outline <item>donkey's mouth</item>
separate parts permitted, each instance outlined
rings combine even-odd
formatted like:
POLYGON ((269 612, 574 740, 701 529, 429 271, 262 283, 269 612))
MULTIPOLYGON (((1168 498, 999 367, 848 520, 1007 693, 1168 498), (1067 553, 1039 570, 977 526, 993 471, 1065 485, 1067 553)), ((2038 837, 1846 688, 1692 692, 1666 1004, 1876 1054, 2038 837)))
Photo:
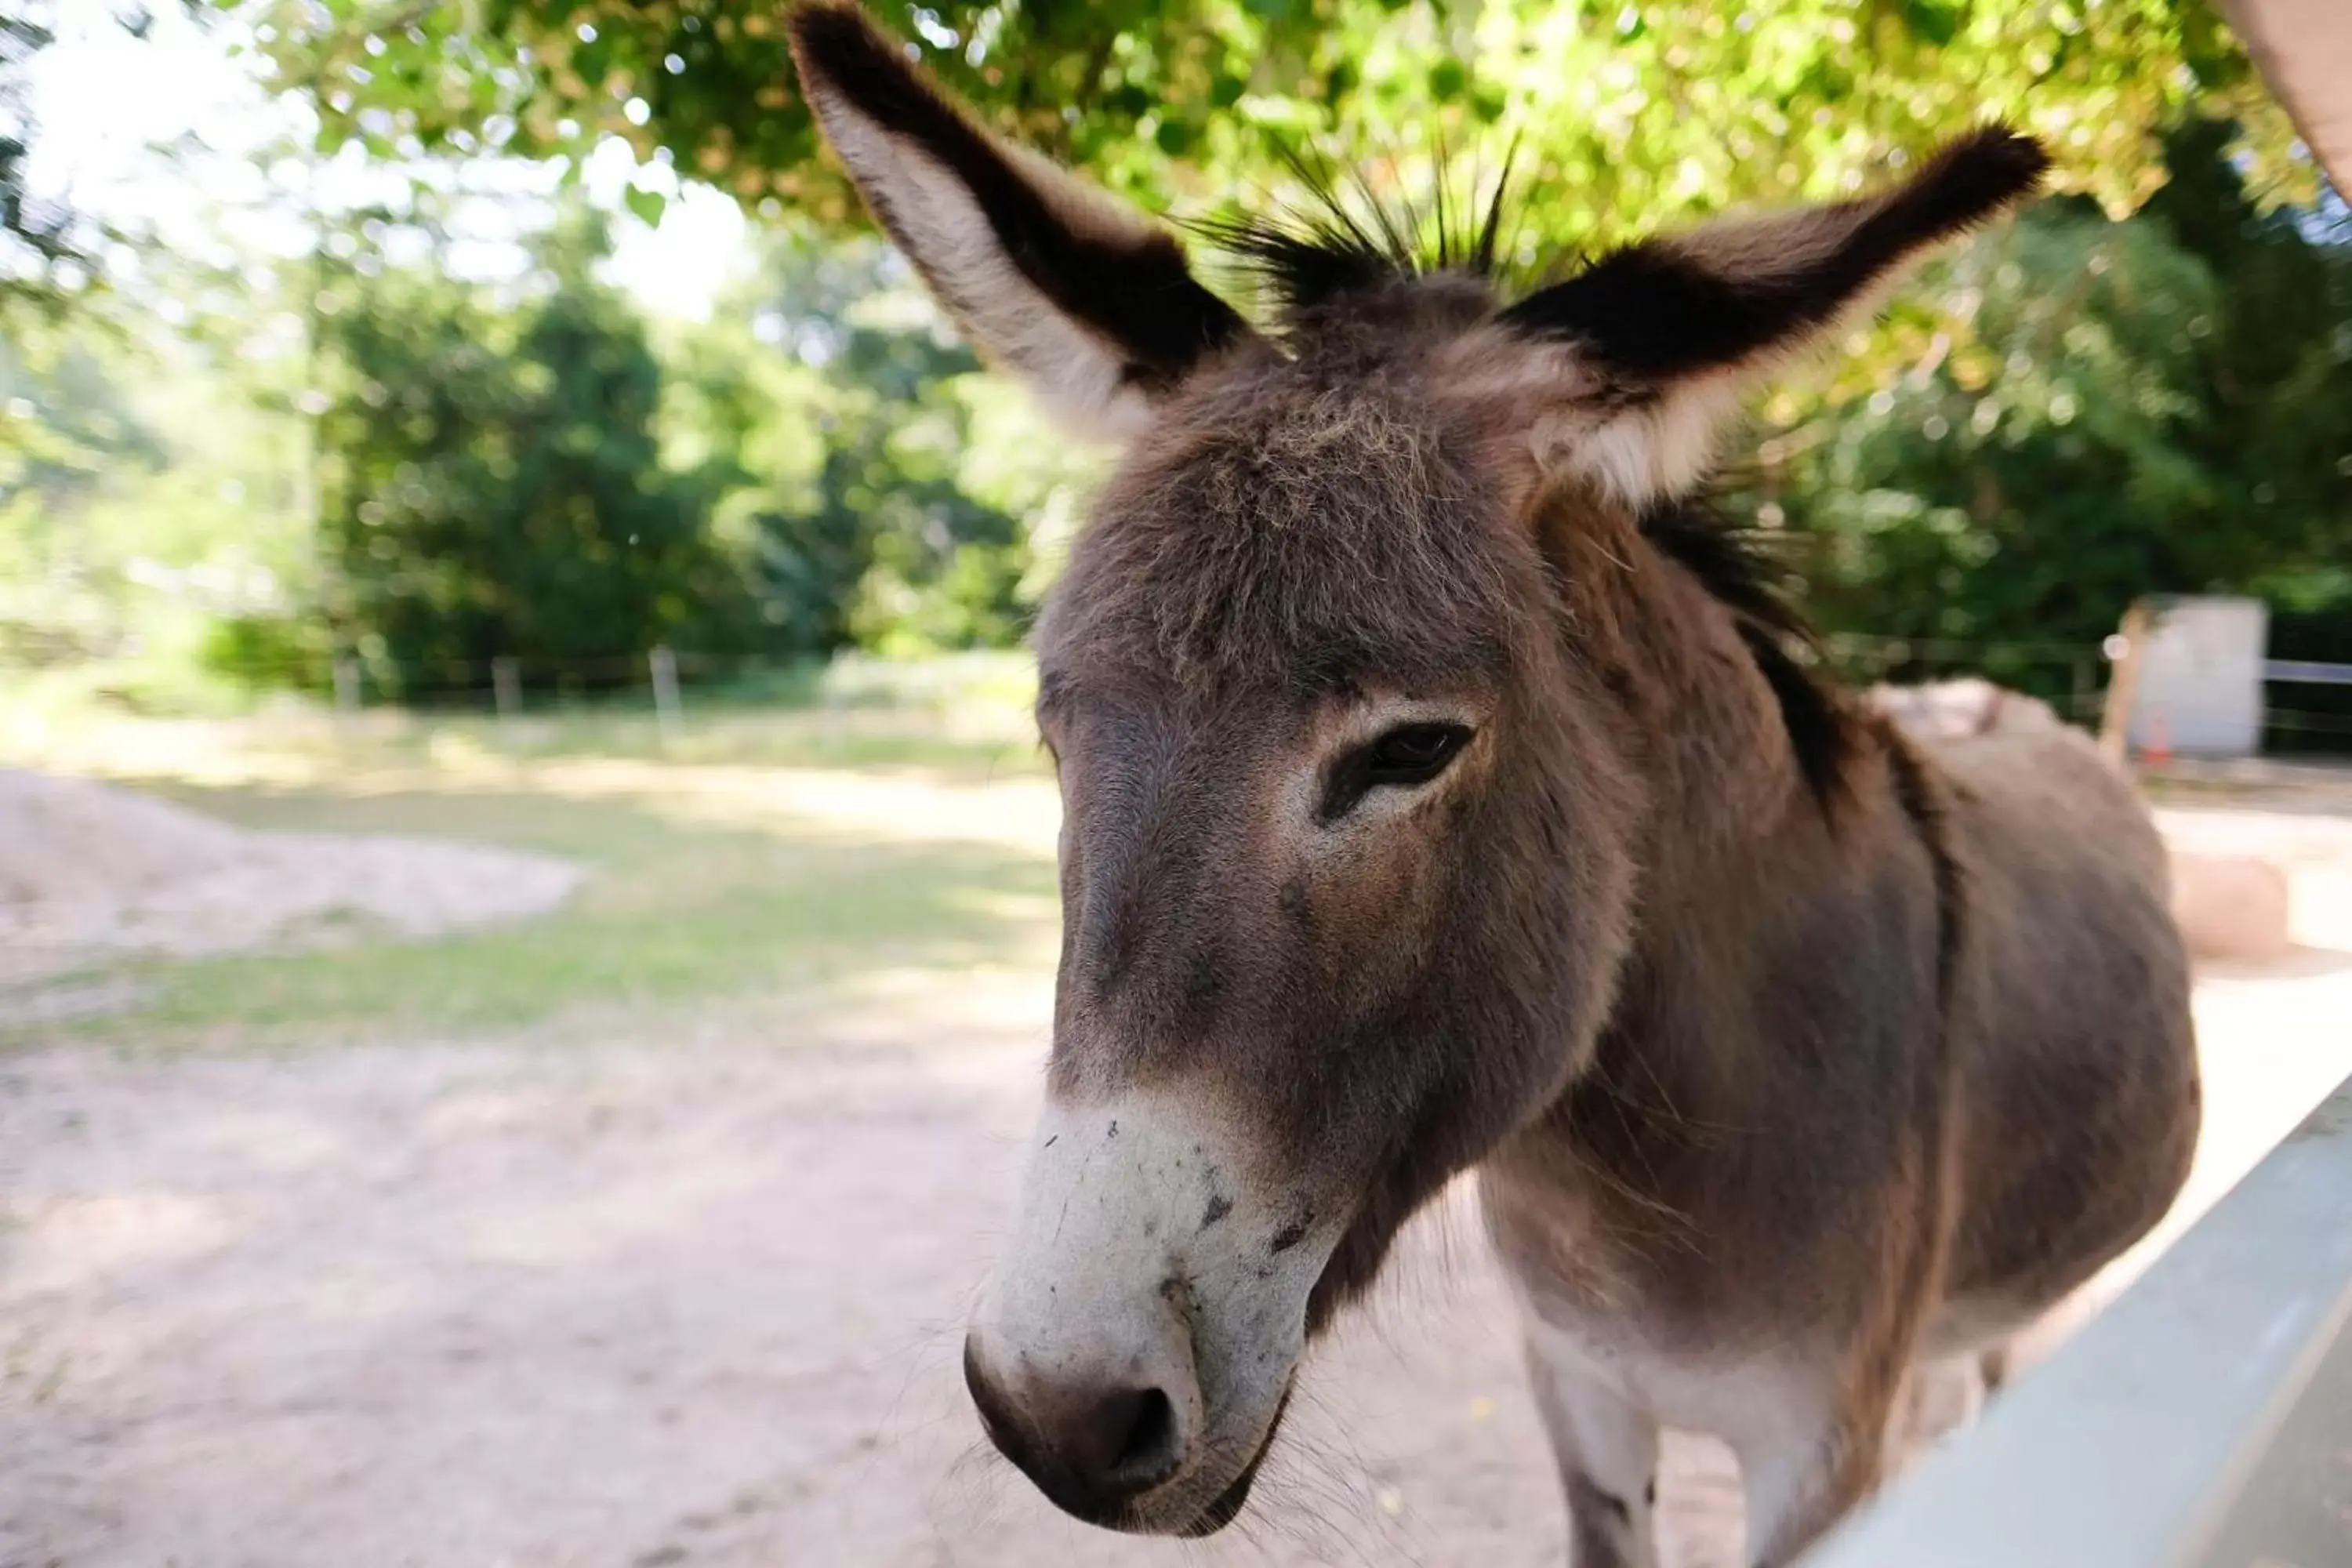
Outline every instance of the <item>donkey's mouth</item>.
POLYGON ((1287 1408, 1291 1390, 1287 1384, 1255 1454, 1234 1480, 1192 1520, 1170 1532, 1180 1537, 1197 1539, 1214 1534, 1233 1522, 1245 1505, 1258 1476, 1273 1447, 1287 1408))

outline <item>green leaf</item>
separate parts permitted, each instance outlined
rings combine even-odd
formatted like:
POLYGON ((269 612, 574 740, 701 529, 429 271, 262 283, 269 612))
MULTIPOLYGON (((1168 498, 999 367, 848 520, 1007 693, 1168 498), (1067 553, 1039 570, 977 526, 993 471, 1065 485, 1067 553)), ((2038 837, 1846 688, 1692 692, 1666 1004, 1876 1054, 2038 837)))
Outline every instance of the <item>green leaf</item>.
POLYGON ((1958 33, 1961 18, 1960 7, 1945 0, 1902 0, 1900 11, 1904 23, 1916 38, 1939 47, 1948 46, 1958 33))
MULTIPOLYGON (((2242 122, 2250 178, 2271 200, 2310 194, 2313 174, 2293 156, 2294 129, 2261 88, 2210 0, 2123 0, 2093 7, 2017 0, 1803 0, 1731 23, 1717 6, 1637 1, 1569 8, 1562 0, 926 0, 924 12, 982 54, 940 53, 936 66, 982 117, 1145 200, 1183 192, 1214 203, 1285 179, 1276 131, 1327 142, 1331 151, 1436 139, 1443 119, 1474 118, 1547 166, 1588 171, 1573 200, 1529 211, 1530 240, 1559 246, 1602 243, 1653 224, 1669 190, 1714 206, 1778 201, 1921 153, 1985 112, 2070 128, 2054 185, 2095 197, 2111 215, 2132 210, 2161 182, 2153 150, 2185 110, 2242 122), (1705 190, 1685 189, 1682 170, 1711 170, 1705 190), (1252 123, 1224 129, 1246 100, 1252 123)), ((379 110, 418 137, 513 121, 513 153, 578 159, 594 147, 615 108, 608 65, 639 95, 660 84, 643 140, 670 152, 682 173, 719 180, 751 205, 769 196, 827 226, 860 222, 838 164, 824 156, 804 101, 788 80, 772 10, 571 0, 561 9, 502 0, 482 7, 456 55, 446 29, 382 32, 364 82, 348 77, 359 37, 382 24, 379 0, 308 0, 320 19, 262 45, 282 80, 312 100, 323 148, 356 138, 379 110)))
POLYGON ((666 210, 668 199, 661 193, 633 185, 624 189, 623 199, 629 211, 649 226, 658 226, 666 210))

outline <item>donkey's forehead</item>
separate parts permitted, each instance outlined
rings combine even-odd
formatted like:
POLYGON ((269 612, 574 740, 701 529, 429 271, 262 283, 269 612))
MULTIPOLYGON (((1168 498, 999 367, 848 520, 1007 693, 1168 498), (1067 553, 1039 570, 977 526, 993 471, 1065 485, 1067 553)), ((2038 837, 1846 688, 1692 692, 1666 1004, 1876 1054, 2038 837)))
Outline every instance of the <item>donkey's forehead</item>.
POLYGON ((1433 405, 1376 375, 1336 378, 1309 363, 1247 370, 1182 402, 1161 430, 1137 448, 1098 500, 1038 628, 1041 659, 1065 676, 1105 668, 1156 672, 1181 685, 1324 690, 1353 685, 1425 689, 1500 670, 1526 621, 1522 596, 1538 566, 1525 531, 1509 528, 1490 487, 1478 481, 1466 440, 1433 405))

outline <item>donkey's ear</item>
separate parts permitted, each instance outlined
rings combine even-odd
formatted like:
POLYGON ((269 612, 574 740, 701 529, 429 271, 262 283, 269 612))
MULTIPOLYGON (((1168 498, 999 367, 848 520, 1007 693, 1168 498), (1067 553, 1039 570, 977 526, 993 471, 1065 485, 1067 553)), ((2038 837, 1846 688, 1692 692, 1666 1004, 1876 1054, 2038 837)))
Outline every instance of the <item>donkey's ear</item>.
POLYGON ((1098 434, 1129 435, 1146 422, 1153 403, 1208 356, 1250 335, 1241 317, 1192 278, 1175 237, 1143 216, 1033 153, 995 138, 910 64, 905 53, 854 5, 828 1, 796 7, 787 23, 802 84, 817 118, 876 217, 961 327, 987 354, 1030 384, 1064 418, 1098 434))
POLYGON ((1991 217, 2035 187, 2049 163, 2042 147, 2032 139, 1994 125, 1945 145, 1910 181, 1876 195, 1763 218, 1730 219, 1629 246, 1509 308, 1502 321, 1519 334, 1571 348, 1580 388, 1573 400, 1590 412, 1558 456, 1638 507, 1686 488, 1705 472, 1717 426, 1752 383, 1790 355, 1819 340, 1926 249, 1991 217))

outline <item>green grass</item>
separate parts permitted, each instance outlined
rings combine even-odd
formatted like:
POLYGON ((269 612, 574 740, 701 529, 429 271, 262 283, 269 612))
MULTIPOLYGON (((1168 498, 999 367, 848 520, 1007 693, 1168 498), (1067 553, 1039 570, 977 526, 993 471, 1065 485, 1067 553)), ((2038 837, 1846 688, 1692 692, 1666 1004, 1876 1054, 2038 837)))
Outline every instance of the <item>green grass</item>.
POLYGON ((910 973, 945 985, 975 970, 1049 968, 1058 914, 1050 842, 995 828, 1003 800, 1034 813, 1044 787, 1031 745, 1012 727, 955 730, 920 713, 881 708, 862 731, 834 714, 748 710, 695 716, 684 735, 666 742, 644 715, 582 714, 531 737, 480 719, 402 720, 357 737, 220 725, 189 733, 118 721, 104 744, 82 734, 70 756, 19 759, 111 775, 247 827, 426 836, 559 855, 588 867, 589 879, 565 906, 538 920, 412 942, 352 932, 349 944, 321 951, 131 963, 73 979, 127 982, 129 1007, 64 1022, 0 1024, 0 1048, 76 1042, 138 1052, 277 1050, 358 1043, 499 1037, 627 1016, 640 1034, 740 998, 779 1016, 853 1000, 872 984, 910 973), (870 784, 913 802, 903 823, 853 810, 870 784))

